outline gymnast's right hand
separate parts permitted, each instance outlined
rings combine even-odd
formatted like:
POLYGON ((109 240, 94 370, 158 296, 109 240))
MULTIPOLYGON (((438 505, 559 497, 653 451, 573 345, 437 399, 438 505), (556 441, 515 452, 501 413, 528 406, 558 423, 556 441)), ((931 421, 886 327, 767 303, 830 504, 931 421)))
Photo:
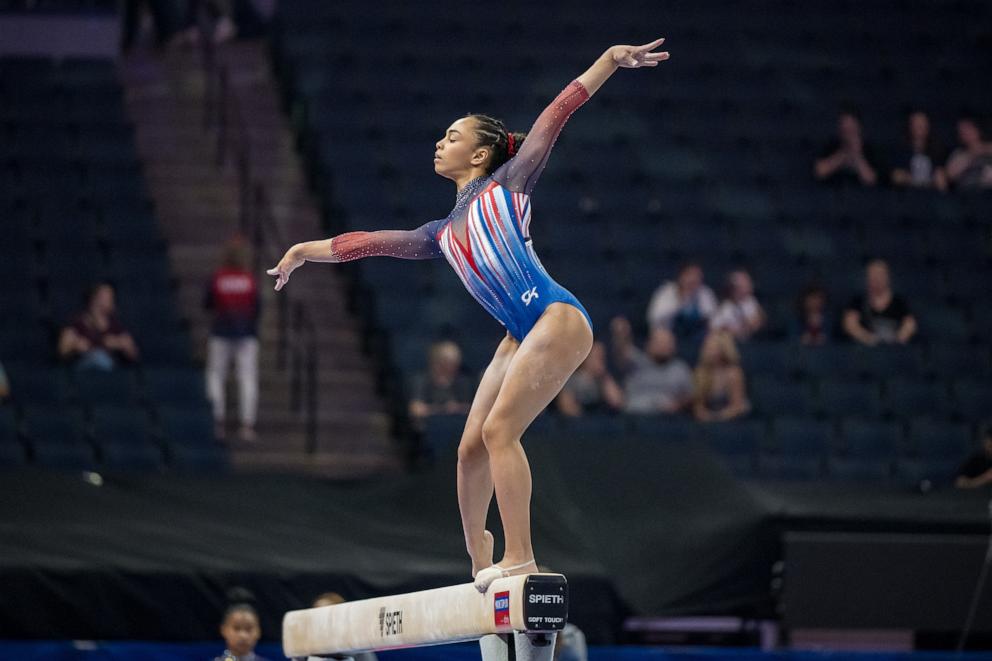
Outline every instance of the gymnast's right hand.
POLYGON ((285 254, 279 262, 276 267, 268 270, 267 274, 277 277, 274 289, 277 291, 281 290, 288 281, 292 272, 299 267, 306 261, 303 255, 299 245, 294 245, 285 254))

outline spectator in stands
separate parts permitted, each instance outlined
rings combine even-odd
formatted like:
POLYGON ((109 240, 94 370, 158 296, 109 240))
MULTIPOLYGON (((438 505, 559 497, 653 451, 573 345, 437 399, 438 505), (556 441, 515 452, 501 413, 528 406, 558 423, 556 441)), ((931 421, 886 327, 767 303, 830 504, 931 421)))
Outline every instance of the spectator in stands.
MULTIPOLYGON (((318 596, 311 607, 316 608, 341 604, 346 602, 345 598, 337 592, 327 592, 318 596)), ((351 655, 347 657, 339 657, 342 659, 350 659, 353 661, 377 661, 377 655, 373 652, 365 652, 351 655)))
POLYGON ((225 246, 222 266, 213 274, 207 288, 204 304, 213 316, 208 345, 206 379, 207 393, 212 405, 216 437, 220 439, 226 436, 226 420, 225 385, 230 364, 234 359, 239 387, 240 440, 251 442, 256 438, 255 430, 258 396, 258 322, 260 306, 257 280, 249 268, 248 246, 241 237, 233 237, 225 246))
POLYGON ((209 18, 212 25, 211 40, 216 44, 220 44, 237 37, 238 29, 233 19, 232 0, 186 0, 185 28, 183 36, 188 45, 198 45, 200 38, 200 24, 201 18, 209 18))
POLYGON ((955 482, 955 486, 962 489, 976 488, 992 484, 992 425, 988 425, 982 430, 981 437, 982 447, 967 458, 958 471, 958 475, 955 482))
POLYGON ((854 110, 845 110, 838 114, 837 125, 837 137, 824 147, 819 158, 814 162, 814 174, 817 180, 840 185, 849 184, 858 184, 864 186, 875 186, 878 182, 879 160, 874 149, 863 140, 861 119, 854 110))
POLYGON ((908 344, 917 331, 917 323, 905 299, 892 291, 888 264, 884 260, 876 259, 868 263, 866 270, 866 293, 852 298, 844 313, 843 328, 850 338, 864 345, 873 346, 880 344, 908 344))
POLYGON ((797 307, 797 334, 801 344, 809 346, 817 346, 825 344, 830 340, 832 326, 828 309, 828 299, 826 290, 822 287, 817 285, 811 285, 804 290, 799 299, 797 307))
POLYGON ((428 370, 415 376, 411 384, 411 398, 409 404, 409 413, 416 426, 422 427, 423 420, 430 415, 445 414, 467 414, 474 395, 474 385, 472 379, 461 371, 462 355, 458 345, 448 340, 434 343, 430 350, 428 370))
POLYGON ((928 114, 918 110, 910 113, 907 120, 907 129, 906 142, 897 160, 898 165, 891 173, 892 184, 899 187, 932 188, 944 192, 947 188, 947 175, 942 165, 946 158, 946 152, 938 143, 932 134, 928 114))
POLYGON ((100 283, 91 288, 86 298, 86 308, 73 321, 61 331, 58 344, 58 354, 61 359, 73 362, 76 368, 111 370, 119 364, 136 362, 140 353, 132 337, 119 321, 116 313, 115 290, 110 283, 100 283))
POLYGON ((753 282, 749 272, 743 269, 736 269, 728 274, 727 278, 725 298, 710 321, 710 329, 729 332, 738 341, 745 341, 764 326, 766 319, 765 311, 755 297, 753 282))
POLYGON ((561 414, 571 417, 577 417, 587 413, 617 412, 623 409, 624 403, 623 391, 608 370, 605 346, 600 342, 594 342, 590 352, 586 359, 567 381, 557 399, 557 409, 561 414))
POLYGON ((957 129, 960 146, 951 153, 946 165, 947 177, 957 190, 971 190, 992 188, 992 143, 985 141, 977 119, 966 115, 958 120, 957 129))
POLYGON ((692 372, 688 365, 676 355, 677 345, 675 335, 667 328, 660 326, 651 330, 644 351, 639 350, 632 341, 628 321, 623 317, 617 317, 611 323, 613 351, 623 375, 625 412, 636 414, 674 414, 686 409, 692 401, 692 372))
POLYGON ((658 288, 653 295, 648 308, 647 317, 649 328, 663 327, 672 331, 680 338, 691 338, 706 330, 709 320, 717 310, 717 300, 712 290, 704 284, 704 275, 701 266, 694 262, 689 262, 680 267, 676 281, 667 282, 658 288))
POLYGON ((0 404, 4 404, 10 396, 10 388, 8 376, 1 362, 0 365, 0 404))
POLYGON ((702 422, 711 422, 731 420, 747 414, 751 408, 747 395, 745 377, 740 364, 740 357, 732 336, 727 332, 716 331, 709 334, 701 347, 699 361, 695 371, 693 410, 696 419, 702 422))
POLYGON ((243 601, 238 601, 231 604, 225 612, 221 623, 220 632, 225 642, 225 649, 223 655, 216 657, 214 661, 267 661, 254 653, 254 649, 261 635, 260 621, 257 611, 250 603, 243 601))
POLYGON ((179 8, 175 0, 125 0, 123 4, 122 33, 122 48, 125 53, 131 50, 135 43, 143 40, 141 34, 147 26, 145 10, 147 5, 149 22, 156 32, 156 42, 159 47, 170 45, 179 25, 179 8))

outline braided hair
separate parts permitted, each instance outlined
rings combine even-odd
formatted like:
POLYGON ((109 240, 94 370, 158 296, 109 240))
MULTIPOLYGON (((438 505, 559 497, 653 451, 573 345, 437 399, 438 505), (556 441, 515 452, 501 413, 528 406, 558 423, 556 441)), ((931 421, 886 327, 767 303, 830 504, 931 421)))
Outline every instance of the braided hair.
POLYGON ((493 151, 487 165, 487 174, 491 173, 505 163, 517 153, 527 134, 520 132, 509 132, 502 121, 486 115, 473 113, 465 116, 476 120, 475 134, 480 146, 488 146, 493 151))

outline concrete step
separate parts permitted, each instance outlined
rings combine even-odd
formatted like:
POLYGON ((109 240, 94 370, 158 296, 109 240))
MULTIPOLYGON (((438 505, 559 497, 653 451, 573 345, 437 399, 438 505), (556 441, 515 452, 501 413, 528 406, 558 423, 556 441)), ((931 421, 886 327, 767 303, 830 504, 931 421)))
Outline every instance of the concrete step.
MULTIPOLYGON (((395 444, 389 439, 391 420, 377 392, 373 361, 362 350, 361 325, 348 313, 344 279, 331 266, 311 265, 295 273, 286 293, 271 292, 271 280, 261 274, 262 298, 260 377, 259 442, 248 447, 230 446, 238 470, 291 471, 342 477, 399 469, 395 444), (290 410, 290 373, 278 367, 279 295, 304 306, 316 326, 319 357, 317 385, 319 423, 318 454, 307 457, 305 420, 301 413, 290 410)), ((240 228, 238 177, 233 163, 216 164, 217 133, 204 125, 204 101, 208 88, 197 52, 170 52, 161 57, 127 57, 121 65, 128 107, 136 125, 137 143, 157 213, 170 246, 170 262, 178 285, 177 296, 183 316, 189 320, 195 356, 203 360, 211 319, 202 306, 205 286, 219 263, 224 242, 240 228)), ((274 263, 293 242, 321 238, 321 211, 309 190, 271 73, 267 53, 262 45, 243 42, 219 49, 217 58, 229 64, 229 79, 246 122, 254 177, 265 183, 280 245, 267 248, 263 260, 274 263)), ((303 339, 291 335, 291 349, 298 348, 303 339)))

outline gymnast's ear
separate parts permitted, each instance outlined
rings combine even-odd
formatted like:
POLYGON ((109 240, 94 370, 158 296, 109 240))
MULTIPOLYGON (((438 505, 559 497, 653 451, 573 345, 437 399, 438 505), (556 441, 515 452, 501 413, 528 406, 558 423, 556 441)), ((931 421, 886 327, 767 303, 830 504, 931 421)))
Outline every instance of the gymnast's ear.
POLYGON ((492 151, 490 146, 487 145, 478 147, 472 155, 469 162, 474 166, 480 167, 486 164, 492 155, 492 151))

